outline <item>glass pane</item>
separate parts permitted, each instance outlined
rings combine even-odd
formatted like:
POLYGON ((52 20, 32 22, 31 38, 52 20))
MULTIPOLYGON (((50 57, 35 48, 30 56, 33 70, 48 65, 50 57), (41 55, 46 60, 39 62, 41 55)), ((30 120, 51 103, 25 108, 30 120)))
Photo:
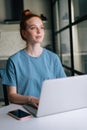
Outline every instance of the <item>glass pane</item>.
POLYGON ((87 0, 72 0, 71 7, 72 5, 72 21, 78 20, 79 18, 85 15, 87 15, 87 0))
POLYGON ((62 58, 62 62, 63 64, 68 66, 71 67, 71 61, 70 48, 70 40, 69 31, 67 28, 66 30, 60 33, 60 38, 61 48, 62 58))
POLYGON ((67 25, 69 24, 69 19, 68 6, 68 0, 59 0, 59 7, 58 5, 59 9, 59 27, 62 28, 67 25))
POLYGON ((54 17, 54 30, 57 31, 59 27, 59 25, 58 20, 59 22, 58 17, 58 1, 56 1, 56 2, 53 9, 54 17))
POLYGON ((83 21, 85 22, 81 22, 81 23, 74 26, 73 29, 73 40, 74 54, 74 64, 75 70, 77 70, 83 73, 87 73, 87 21, 83 21))
POLYGON ((60 43, 59 34, 58 34, 56 35, 55 36, 55 45, 56 51, 60 58, 60 43))

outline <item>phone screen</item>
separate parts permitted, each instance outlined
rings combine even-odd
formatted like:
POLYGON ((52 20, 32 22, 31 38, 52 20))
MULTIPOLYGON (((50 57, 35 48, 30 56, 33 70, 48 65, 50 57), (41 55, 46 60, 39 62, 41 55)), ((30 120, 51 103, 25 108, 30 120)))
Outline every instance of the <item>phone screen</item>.
POLYGON ((16 109, 18 110, 9 111, 8 114, 13 117, 20 120, 23 119, 25 119, 31 116, 32 115, 20 109, 16 109))

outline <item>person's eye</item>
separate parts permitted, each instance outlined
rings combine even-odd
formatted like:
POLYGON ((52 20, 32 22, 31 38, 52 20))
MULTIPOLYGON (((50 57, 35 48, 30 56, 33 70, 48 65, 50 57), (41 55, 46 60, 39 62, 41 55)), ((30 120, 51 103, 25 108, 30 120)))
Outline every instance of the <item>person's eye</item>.
POLYGON ((29 28, 32 30, 37 28, 33 26, 29 28))
POLYGON ((35 26, 27 26, 27 30, 28 29, 32 30, 35 29, 35 26))

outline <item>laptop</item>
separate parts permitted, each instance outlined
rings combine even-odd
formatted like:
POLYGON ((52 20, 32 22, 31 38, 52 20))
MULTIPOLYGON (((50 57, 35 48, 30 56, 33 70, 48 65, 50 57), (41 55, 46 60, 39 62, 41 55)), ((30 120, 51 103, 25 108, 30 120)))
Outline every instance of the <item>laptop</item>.
POLYGON ((65 78, 53 79, 47 80, 43 82, 42 87, 38 109, 35 109, 35 111, 33 114, 32 110, 33 110, 32 106, 27 105, 23 105, 24 108, 34 115, 34 116, 39 117, 55 114, 65 112, 72 110, 79 109, 87 107, 87 75, 83 75, 79 76, 74 76, 65 78))

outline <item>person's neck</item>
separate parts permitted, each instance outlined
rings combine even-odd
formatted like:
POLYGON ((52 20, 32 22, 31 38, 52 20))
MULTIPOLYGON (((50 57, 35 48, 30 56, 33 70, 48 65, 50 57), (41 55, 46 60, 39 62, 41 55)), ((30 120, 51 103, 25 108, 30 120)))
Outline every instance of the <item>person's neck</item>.
POLYGON ((28 45, 25 49, 26 52, 30 55, 34 57, 36 57, 40 56, 43 50, 43 48, 38 44, 36 45, 32 46, 34 45, 28 45))

